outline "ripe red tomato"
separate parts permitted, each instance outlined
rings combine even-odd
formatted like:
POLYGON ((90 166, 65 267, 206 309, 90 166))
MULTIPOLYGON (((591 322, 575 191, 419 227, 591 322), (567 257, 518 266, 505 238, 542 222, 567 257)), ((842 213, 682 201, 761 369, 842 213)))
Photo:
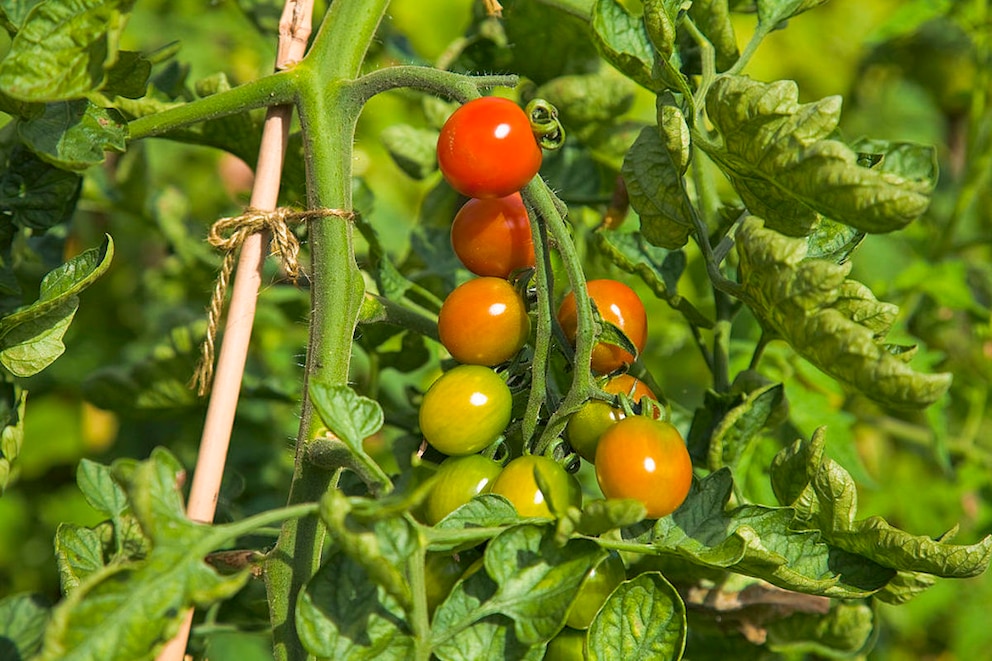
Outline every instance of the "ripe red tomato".
POLYGON ((645 504, 648 518, 660 518, 676 510, 686 499, 691 485, 692 471, 691 460, 683 439, 676 428, 669 423, 635 415, 617 422, 600 437, 595 456, 595 471, 600 488, 607 498, 633 498, 645 504))
POLYGON ((610 551, 608 556, 590 570, 583 581, 577 594, 569 610, 566 622, 567 626, 579 630, 588 629, 597 614, 610 595, 626 578, 626 570, 622 559, 616 551, 610 551))
POLYGON ((526 113, 514 102, 500 97, 483 97, 467 102, 452 113, 441 129, 437 145, 438 165, 444 177, 455 190, 468 197, 477 198, 504 197, 520 190, 535 176, 541 166, 542 152, 532 130, 526 113))
MULTIPOLYGON (((616 326, 628 337, 639 352, 643 350, 647 337, 647 317, 643 304, 637 294, 628 286, 618 281, 609 279, 587 281, 587 291, 603 320, 616 326)), ((591 369, 600 374, 607 374, 634 360, 634 356, 619 346, 600 341, 596 344, 592 352, 591 369)), ((578 322, 576 305, 574 293, 569 292, 562 301, 557 313, 557 318, 566 336, 574 345, 578 322)))
POLYGON ((419 413, 419 422, 422 434, 431 445, 446 455, 462 455, 473 454, 489 446, 500 436, 510 421, 512 398, 509 388, 500 376, 489 368, 472 365, 459 365, 439 377, 424 396, 419 413))
MULTIPOLYGON (((620 420, 626 417, 624 410, 600 400, 589 400, 569 419, 566 429, 566 437, 570 444, 580 456, 590 462, 594 462, 596 447, 600 437, 607 429, 620 420)), ((608 393, 623 394, 629 397, 633 402, 638 403, 645 397, 655 400, 656 396, 644 382, 628 374, 622 374, 611 378, 601 387, 608 393)))
POLYGON ((530 332, 530 322, 524 301, 511 284, 507 280, 493 277, 482 277, 467 281, 451 292, 442 305, 438 319, 438 330, 440 341, 457 361, 467 364, 493 366, 511 359, 525 344, 530 332))
POLYGON ((533 517, 552 518, 553 514, 534 476, 535 470, 539 472, 550 487, 552 500, 560 507, 581 506, 581 489, 575 477, 566 472, 559 464, 547 457, 536 455, 524 455, 509 462, 491 485, 490 492, 504 496, 511 502, 522 517, 533 517))
POLYGON ((519 192, 505 197, 485 199, 470 199, 456 214, 451 227, 451 241, 454 251, 465 267, 476 275, 506 278, 515 270, 532 267, 536 264, 529 217, 519 192))
POLYGON ((428 523, 433 525, 478 494, 488 492, 492 482, 502 470, 502 466, 493 460, 479 454, 472 454, 463 456, 451 457, 442 463, 435 476, 435 482, 425 502, 424 514, 428 523))

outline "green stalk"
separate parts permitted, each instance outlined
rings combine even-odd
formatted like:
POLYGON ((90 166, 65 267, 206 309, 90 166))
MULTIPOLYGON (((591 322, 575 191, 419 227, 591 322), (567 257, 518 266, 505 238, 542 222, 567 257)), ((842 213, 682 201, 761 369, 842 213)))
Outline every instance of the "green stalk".
MULTIPOLYGON (((298 109, 304 137, 309 207, 351 210, 352 147, 360 106, 350 102, 346 83, 358 77, 363 59, 388 5, 388 0, 337 0, 330 5, 308 55, 296 68, 298 87, 298 109)), ((353 225, 348 219, 331 216, 311 220, 308 229, 312 259, 311 274, 311 322, 304 381, 305 394, 311 381, 334 385, 347 383, 353 336, 365 287, 353 253, 353 225)), ((299 592, 318 568, 325 534, 316 516, 286 522, 266 564, 266 584, 273 630, 275 659, 282 661, 308 659, 296 633, 295 606, 299 592)), ((318 500, 332 484, 333 473, 306 462, 305 445, 324 431, 308 397, 304 394, 296 455, 296 464, 288 504, 318 500)))

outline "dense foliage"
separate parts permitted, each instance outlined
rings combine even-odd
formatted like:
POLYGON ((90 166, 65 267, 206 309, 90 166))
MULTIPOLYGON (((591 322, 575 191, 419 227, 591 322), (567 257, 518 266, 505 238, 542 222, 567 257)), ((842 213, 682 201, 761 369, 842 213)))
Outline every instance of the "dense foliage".
POLYGON ((812 0, 507 0, 499 17, 490 3, 360 0, 320 2, 307 58, 272 75, 281 3, 99 0, 0 0, 0 600, 0 659, 150 659, 175 632, 187 608, 197 607, 189 653, 211 659, 857 658, 979 658, 992 642, 983 606, 992 596, 992 449, 987 405, 992 374, 992 199, 992 55, 986 2, 812 0), (298 116, 283 165, 280 205, 356 212, 314 215, 296 227, 306 275, 294 283, 273 259, 267 263, 215 525, 191 523, 183 505, 208 402, 188 386, 205 332, 205 309, 222 258, 203 241, 215 219, 239 215, 247 203, 266 105, 292 103, 298 116), (505 113, 510 149, 482 136, 493 112, 505 113), (451 233, 455 218, 500 225, 451 233))

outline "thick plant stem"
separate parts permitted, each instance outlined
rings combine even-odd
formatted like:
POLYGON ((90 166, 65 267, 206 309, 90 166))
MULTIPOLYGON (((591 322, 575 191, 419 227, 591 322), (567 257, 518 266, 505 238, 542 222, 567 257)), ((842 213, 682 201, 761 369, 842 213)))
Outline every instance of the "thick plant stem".
MULTIPOLYGON (((366 52, 388 4, 388 0, 338 0, 331 4, 309 54, 296 68, 299 84, 298 108, 304 136, 309 207, 349 211, 351 207, 352 144, 360 106, 349 101, 345 83, 357 77, 366 52)), ((305 371, 304 392, 294 474, 288 504, 318 500, 331 485, 334 473, 316 467, 306 461, 305 445, 325 431, 307 396, 309 384, 315 382, 336 385, 347 383, 353 337, 365 287, 353 253, 353 224, 343 217, 327 216, 312 221, 308 227, 311 255, 311 319, 305 371)), ((324 536, 320 521, 314 517, 286 522, 266 563, 266 582, 273 630, 275 658, 281 661, 294 661, 309 658, 296 633, 295 606, 299 592, 318 568, 324 536)))

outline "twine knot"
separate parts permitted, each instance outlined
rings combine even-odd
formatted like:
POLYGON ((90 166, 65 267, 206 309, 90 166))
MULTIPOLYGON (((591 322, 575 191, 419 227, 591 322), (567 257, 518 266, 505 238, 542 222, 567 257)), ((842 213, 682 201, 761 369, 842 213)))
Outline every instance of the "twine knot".
POLYGON ((190 385, 202 397, 208 392, 213 378, 216 336, 223 311, 223 304, 240 247, 248 237, 260 232, 267 232, 270 236, 270 254, 280 256, 283 271, 296 284, 300 274, 298 257, 300 245, 290 226, 308 218, 333 216, 347 220, 355 218, 353 212, 337 209, 321 209, 299 210, 282 206, 269 212, 249 207, 243 214, 233 217, 222 218, 215 222, 208 233, 207 240, 214 247, 226 253, 216 281, 208 310, 208 320, 207 333, 201 347, 201 354, 190 385))

